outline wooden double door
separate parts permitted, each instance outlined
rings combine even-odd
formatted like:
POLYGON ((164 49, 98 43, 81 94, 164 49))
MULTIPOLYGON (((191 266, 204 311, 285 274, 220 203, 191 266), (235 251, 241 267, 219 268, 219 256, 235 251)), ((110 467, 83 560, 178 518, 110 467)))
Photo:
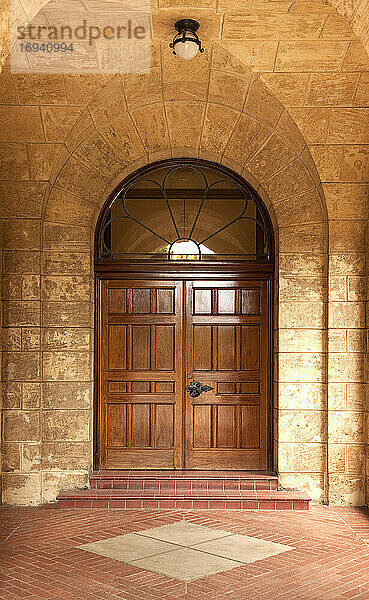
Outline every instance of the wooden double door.
POLYGON ((99 280, 99 375, 98 412, 99 466, 108 469, 229 469, 266 470, 268 466, 268 412, 270 339, 268 311, 269 282, 265 279, 199 279, 161 278, 157 275, 150 278, 136 280, 115 278, 99 280))

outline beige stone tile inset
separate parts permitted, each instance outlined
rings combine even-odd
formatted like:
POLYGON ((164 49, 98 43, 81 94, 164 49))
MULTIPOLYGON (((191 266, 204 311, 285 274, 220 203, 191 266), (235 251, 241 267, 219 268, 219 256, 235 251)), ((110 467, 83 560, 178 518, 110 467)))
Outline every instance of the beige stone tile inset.
POLYGON ((293 196, 275 204, 274 208, 278 221, 280 227, 303 224, 318 223, 323 220, 323 211, 319 193, 315 190, 311 190, 298 196, 293 196))
POLYGON ((331 221, 329 228, 330 232, 329 243, 329 247, 331 252, 348 251, 360 251, 365 252, 366 247, 367 227, 366 221, 331 221))
POLYGON ((286 198, 298 195, 315 188, 314 182, 309 172, 299 157, 282 169, 275 175, 263 183, 263 187, 272 201, 279 202, 286 198))
POLYGON ((75 149, 74 154, 84 165, 93 170, 96 170, 103 179, 110 182, 122 169, 122 165, 119 159, 115 154, 111 146, 108 145, 99 133, 94 132, 75 149))
POLYGON ((161 101, 162 97, 161 86, 162 88, 161 69, 151 69, 150 74, 131 74, 123 79, 123 84, 128 106, 129 109, 136 108, 148 104, 161 101))
POLYGON ((36 326, 40 324, 40 306, 38 302, 28 301, 19 302, 17 301, 9 301, 3 302, 3 326, 11 327, 22 326, 36 326))
POLYGON ((326 272, 326 258, 324 254, 298 253, 280 252, 279 257, 279 274, 282 276, 302 276, 306 275, 311 276, 325 276, 326 272))
POLYGON ((295 152, 277 135, 273 134, 253 158, 247 164, 247 168, 255 177, 259 182, 269 178, 295 158, 295 152))
POLYGON ((43 203, 49 190, 48 184, 35 182, 25 182, 13 181, 10 186, 6 181, 0 188, 3 200, 3 217, 24 218, 40 218, 42 214, 43 203))
POLYGON ((342 444, 330 443, 329 448, 328 456, 329 468, 329 473, 344 473, 346 468, 346 445, 342 444))
POLYGON ((315 223, 311 224, 295 225, 291 227, 281 227, 279 231, 279 239, 280 249, 284 250, 288 249, 291 252, 313 252, 322 253, 325 251, 326 235, 326 228, 324 223, 315 223))
POLYGON ((365 323, 365 306, 363 302, 331 302, 329 306, 329 326, 335 328, 361 328, 365 323))
POLYGON ((321 35, 322 39, 349 40, 355 39, 355 35, 352 28, 345 18, 339 14, 335 14, 331 13, 328 18, 324 26, 323 31, 321 35))
POLYGON ((211 554, 223 557, 231 560, 240 561, 244 563, 250 563, 296 549, 293 547, 244 535, 234 534, 222 539, 212 540, 194 545, 193 548, 211 554))
POLYGON ((325 356, 321 353, 280 353, 277 358, 279 367, 279 380, 283 382, 290 382, 294 381, 299 382, 320 382, 324 380, 324 372, 325 356))
POLYGON ((99 130, 106 142, 112 146, 116 154, 124 165, 130 164, 144 155, 144 149, 128 113, 126 113, 103 125, 99 130))
POLYGON ((89 301, 91 298, 91 280, 89 277, 71 276, 70 277, 64 276, 53 277, 51 276, 44 276, 42 280, 42 300, 47 301, 89 301))
POLYGON ((251 73, 247 79, 232 73, 226 73, 214 70, 211 72, 208 96, 210 102, 222 104, 241 110, 243 106, 248 88, 251 78, 251 73))
POLYGON ((40 457, 40 443, 24 443, 22 449, 22 471, 25 472, 39 471, 41 466, 40 457))
POLYGON ((227 559, 188 548, 186 548, 129 562, 134 566, 138 567, 168 576, 178 580, 187 582, 235 568, 241 566, 242 563, 227 559))
POLYGON ((364 381, 365 375, 365 355, 362 353, 334 353, 329 356, 329 367, 328 372, 330 380, 333 382, 360 383, 364 381))
POLYGON ((285 277, 281 276, 279 280, 279 296, 281 301, 296 301, 302 298, 306 301, 324 301, 326 293, 326 284, 325 280, 319 277, 297 277, 293 276, 289 277, 285 277))
POLYGON ((21 471, 21 445, 17 443, 7 442, 2 442, 2 468, 3 472, 17 472, 21 471))
POLYGON ((365 106, 368 104, 369 90, 369 73, 367 72, 361 74, 359 84, 355 95, 354 102, 355 106, 365 106))
POLYGON ((164 553, 167 558, 169 551, 178 549, 177 545, 165 541, 147 537, 147 538, 132 533, 82 545, 78 547, 80 549, 123 562, 129 562, 148 557, 164 553))
POLYGON ((338 411, 339 410, 330 411, 328 418, 329 436, 330 442, 351 443, 365 443, 364 435, 365 431, 365 414, 360 412, 346 411, 342 410, 338 411))
POLYGON ((329 479, 330 503, 334 505, 344 505, 363 506, 365 503, 365 480, 364 476, 359 477, 354 475, 346 474, 331 474, 329 479))
POLYGON ((324 475, 315 473, 285 473, 281 472, 279 475, 279 481, 282 487, 286 489, 296 489, 300 490, 302 489, 309 493, 314 501, 321 502, 324 500, 324 490, 325 488, 324 475))
POLYGON ((352 252, 342 252, 340 253, 334 253, 330 254, 330 271, 332 275, 349 275, 364 276, 366 268, 366 256, 364 253, 352 252))
POLYGON ((83 328, 62 328, 44 328, 42 332, 42 350, 89 350, 91 347, 91 330, 83 328))
POLYGON ((34 219, 26 220, 28 219, 8 219, 4 221, 3 240, 3 248, 21 250, 36 250, 40 248, 41 241, 40 234, 40 222, 34 219))
POLYGON ((39 408, 40 404, 41 392, 41 385, 38 383, 33 383, 25 382, 22 386, 23 390, 22 391, 22 409, 34 409, 39 408))
POLYGON ((190 546, 219 538, 223 539, 227 536, 232 535, 230 532, 213 528, 206 527, 185 521, 178 521, 178 522, 136 533, 139 535, 150 537, 182 546, 190 546))
POLYGON ((62 168, 55 182, 55 186, 60 189, 65 190, 79 197, 86 198, 93 202, 100 198, 105 193, 106 184, 94 169, 92 165, 89 169, 82 164, 82 163, 72 156, 65 164, 62 168))
POLYGON ((325 343, 324 345, 325 332, 324 330, 314 329, 310 330, 308 329, 280 329, 278 333, 279 340, 278 341, 278 348, 280 352, 320 352, 324 351, 325 343))

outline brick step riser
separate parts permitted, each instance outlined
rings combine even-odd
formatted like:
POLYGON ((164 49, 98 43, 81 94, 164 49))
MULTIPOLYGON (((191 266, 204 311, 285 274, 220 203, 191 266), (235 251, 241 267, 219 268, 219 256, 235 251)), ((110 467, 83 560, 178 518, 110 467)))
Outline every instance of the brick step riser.
POLYGON ((208 510, 210 509, 245 510, 309 510, 309 500, 217 500, 211 499, 207 500, 185 499, 187 500, 169 499, 81 499, 76 499, 66 498, 59 500, 59 508, 64 509, 94 508, 107 509, 200 509, 208 510))
POLYGON ((278 481, 230 482, 199 482, 193 481, 185 484, 181 482, 176 483, 172 482, 136 482, 114 481, 108 481, 90 480, 90 489, 107 490, 148 491, 154 490, 160 492, 177 491, 175 492, 192 491, 207 491, 218 490, 226 492, 229 491, 276 490, 278 485, 278 481))

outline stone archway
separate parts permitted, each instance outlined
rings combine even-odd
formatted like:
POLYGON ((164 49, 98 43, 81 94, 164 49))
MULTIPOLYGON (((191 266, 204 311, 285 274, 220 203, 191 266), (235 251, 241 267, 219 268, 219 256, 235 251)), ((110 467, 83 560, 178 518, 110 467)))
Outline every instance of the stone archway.
MULTIPOLYGON (((279 467, 290 485, 303 486, 310 482, 319 491, 326 467, 326 455, 323 419, 326 398, 324 386, 325 370, 324 338, 326 329, 326 216, 317 174, 304 140, 286 111, 259 79, 251 80, 250 73, 220 48, 217 61, 220 70, 210 68, 210 78, 216 80, 222 72, 243 91, 236 106, 229 107, 219 101, 185 100, 159 101, 156 88, 147 77, 131 77, 137 87, 132 88, 129 81, 122 85, 132 92, 132 99, 127 98, 128 106, 135 106, 134 98, 145 97, 145 106, 124 111, 117 99, 121 81, 112 81, 90 104, 68 136, 69 154, 65 151, 61 157, 63 164, 53 182, 43 217, 43 263, 49 271, 43 275, 44 284, 57 292, 52 302, 45 301, 44 314, 53 314, 50 325, 65 328, 65 335, 73 337, 90 323, 86 316, 89 305, 91 320, 93 307, 89 304, 84 284, 92 274, 89 266, 95 222, 107 194, 127 173, 152 160, 173 156, 200 156, 228 165, 248 179, 261 194, 272 216, 279 244, 279 308, 276 315, 276 330, 283 326, 283 335, 279 341, 278 382, 279 393, 286 399, 289 386, 299 372, 300 385, 295 387, 296 396, 281 412, 284 437, 292 420, 298 428, 307 416, 300 408, 309 385, 314 395, 316 410, 308 415, 321 432, 320 438, 310 444, 285 438, 277 445, 279 467), (316 331, 322 343, 314 354, 304 346, 303 337, 316 331), (85 265, 84 280, 78 274, 82 259, 85 265), (305 289, 309 295, 302 303, 300 297, 305 289), (304 454, 310 458, 301 469, 304 454), (288 264, 291 260, 294 264, 292 271, 288 264)), ((91 350, 75 350, 73 340, 69 350, 55 348, 44 354, 43 373, 55 381, 51 388, 70 387, 71 397, 77 385, 72 379, 91 378, 91 350)), ((61 473, 54 477, 59 487, 69 485, 65 475, 61 473)), ((73 416, 65 414, 68 430, 73 431, 76 426, 73 416)), ((60 412, 49 415, 55 429, 60 412)), ((223 101, 228 100, 225 87, 223 101)))
MULTIPOLYGON (((60 488, 83 484, 91 464, 91 329, 93 310, 91 299, 92 272, 91 265, 93 229, 102 203, 113 187, 128 173, 149 161, 168 156, 201 156, 231 167, 251 182, 263 198, 272 217, 279 245, 278 309, 275 322, 278 333, 278 439, 276 445, 282 484, 311 489, 316 499, 328 498, 327 473, 328 425, 327 418, 327 347, 332 352, 329 369, 332 418, 341 434, 349 417, 354 425, 343 441, 332 437, 330 487, 332 500, 362 502, 363 477, 357 468, 363 453, 363 387, 362 293, 364 247, 363 240, 366 216, 361 185, 344 184, 357 199, 354 211, 346 202, 341 184, 325 185, 331 229, 330 237, 331 335, 327 343, 327 312, 328 220, 321 182, 331 166, 325 155, 336 157, 333 146, 349 131, 354 146, 363 113, 358 109, 328 109, 333 118, 328 138, 314 138, 312 119, 325 115, 315 109, 286 110, 276 95, 289 104, 278 84, 303 79, 287 73, 254 75, 232 53, 217 45, 199 65, 180 69, 163 53, 164 64, 156 53, 150 75, 67 78, 68 97, 73 99, 72 106, 51 105, 48 78, 26 84, 20 78, 6 87, 11 102, 15 91, 25 104, 14 109, 11 120, 29 120, 7 146, 7 161, 17 182, 3 204, 12 235, 5 239, 5 278, 9 285, 22 285, 22 291, 7 292, 5 316, 7 329, 18 325, 39 334, 42 314, 42 346, 34 339, 14 349, 5 346, 4 373, 12 389, 20 384, 21 404, 16 399, 13 413, 5 411, 7 432, 24 427, 21 441, 8 432, 6 442, 10 448, 21 445, 24 466, 31 464, 31 470, 17 469, 5 476, 8 500, 14 501, 29 488, 29 501, 54 499, 60 488), (23 135, 28 142, 30 179, 23 167, 23 135), (30 441, 25 421, 31 417, 34 432, 42 421, 42 435, 32 432, 30 441), (42 115, 27 105, 29 94, 40 103, 42 115), (14 381, 14 372, 22 368, 22 382, 14 381), (342 472, 342 445, 347 459, 342 472), (41 271, 42 298, 37 294, 41 271), (103 81, 102 88, 95 94, 94 85, 103 81), (299 122, 304 138, 291 115, 299 122), (337 197, 343 210, 337 212, 337 197), (23 201, 27 190, 28 205, 23 201)), ((353 181, 358 176, 355 158, 349 155, 342 159, 353 181)), ((356 42, 346 43, 350 55, 356 42)), ((61 93, 52 81, 53 94, 61 93)))

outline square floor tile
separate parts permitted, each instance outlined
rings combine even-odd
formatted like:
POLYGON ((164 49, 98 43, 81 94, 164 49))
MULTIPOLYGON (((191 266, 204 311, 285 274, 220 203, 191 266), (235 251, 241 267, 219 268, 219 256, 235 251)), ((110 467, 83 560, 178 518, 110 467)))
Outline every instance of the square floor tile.
POLYGON ((151 538, 144 538, 135 534, 124 535, 86 544, 79 546, 80 549, 123 562, 127 562, 157 554, 171 550, 178 549, 178 546, 159 540, 151 538))
POLYGON ((239 561, 243 563, 249 563, 295 549, 293 547, 239 534, 234 534, 226 537, 197 544, 192 546, 195 549, 218 556, 233 560, 239 561))
POLYGON ((168 542, 182 546, 191 546, 204 542, 232 535, 232 533, 225 531, 198 525, 196 524, 185 521, 179 521, 171 524, 143 531, 137 532, 138 535, 149 537, 168 542))
POLYGON ((162 574, 175 579, 186 582, 192 581, 207 576, 235 568, 241 566, 241 563, 188 548, 183 548, 162 554, 130 562, 130 564, 147 570, 162 574))
POLYGON ((293 549, 292 547, 252 537, 207 527, 184 521, 174 523, 163 526, 93 542, 79 546, 80 549, 126 563, 182 581, 189 581, 235 568, 247 563, 251 563, 293 549))

